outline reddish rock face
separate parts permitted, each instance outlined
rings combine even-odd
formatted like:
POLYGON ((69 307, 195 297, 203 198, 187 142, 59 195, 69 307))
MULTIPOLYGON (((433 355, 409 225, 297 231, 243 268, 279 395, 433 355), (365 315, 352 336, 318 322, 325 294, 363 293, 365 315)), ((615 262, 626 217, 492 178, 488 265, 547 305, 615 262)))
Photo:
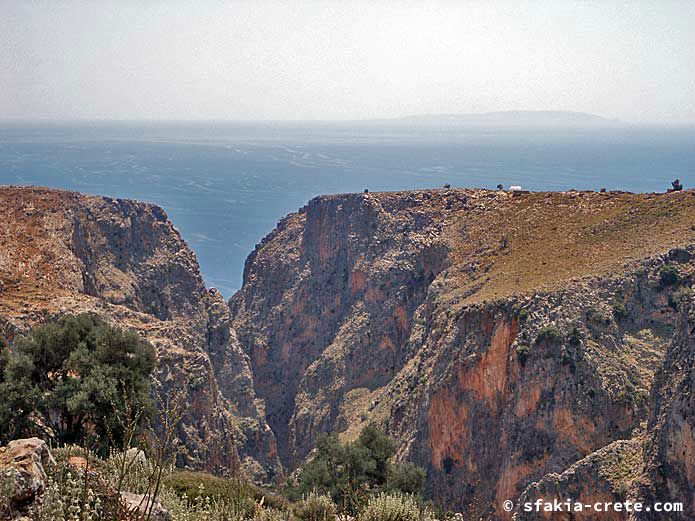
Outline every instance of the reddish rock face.
MULTIPOLYGON (((632 439, 649 413, 649 389, 673 332, 675 287, 664 287, 658 277, 663 264, 677 264, 684 275, 693 272, 690 222, 695 214, 695 198, 689 193, 670 199, 650 195, 570 193, 512 195, 482 191, 448 190, 320 197, 281 222, 247 259, 243 288, 229 301, 238 338, 251 359, 255 390, 264 401, 269 424, 278 437, 280 457, 291 470, 303 461, 320 433, 335 430, 348 440, 369 422, 377 422, 401 442, 397 458, 414 460, 428 469, 428 494, 471 519, 508 519, 513 515, 500 509, 504 499, 517 500, 529 484, 566 469, 617 440, 632 439)), ((598 488, 595 495, 617 495, 615 487, 598 488)))
POLYGON ((692 385, 692 319, 682 304, 693 279, 695 196, 687 191, 661 196, 646 194, 541 193, 516 195, 476 189, 322 196, 280 222, 247 259, 242 288, 227 305, 217 291, 204 289, 194 256, 159 208, 144 204, 47 190, 0 188, 0 335, 9 340, 33 325, 64 313, 95 312, 114 324, 140 332, 158 349, 157 381, 166 395, 185 388, 188 406, 180 434, 184 444, 179 464, 211 470, 242 468, 255 479, 268 480, 301 464, 322 432, 337 431, 348 440, 373 421, 399 441, 398 460, 413 460, 428 470, 427 494, 470 519, 544 519, 501 509, 503 500, 554 496, 581 500, 686 496, 686 520, 692 517, 694 439, 692 385), (663 266, 677 267, 676 283, 663 282, 663 266))
MULTIPOLYGON (((230 302, 236 330, 252 362, 256 392, 265 402, 268 421, 280 441, 280 455, 290 467, 301 461, 311 450, 318 434, 347 421, 341 409, 341 396, 355 389, 375 390, 388 383, 408 359, 407 344, 415 311, 425 299, 427 286, 446 264, 446 247, 437 237, 445 216, 444 208, 435 213, 423 212, 420 196, 373 198, 357 195, 329 197, 314 200, 297 214, 287 217, 247 260, 242 289, 230 302)), ((451 204, 461 207, 465 202, 452 196, 451 204)))

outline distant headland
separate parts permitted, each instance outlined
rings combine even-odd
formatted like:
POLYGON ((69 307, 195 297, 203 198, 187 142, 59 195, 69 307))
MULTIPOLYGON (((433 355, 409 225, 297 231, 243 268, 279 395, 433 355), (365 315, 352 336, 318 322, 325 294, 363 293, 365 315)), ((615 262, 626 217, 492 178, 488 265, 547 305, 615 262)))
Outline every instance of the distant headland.
POLYGON ((442 114, 412 115, 391 120, 397 122, 424 124, 451 125, 483 125, 506 126, 591 126, 598 125, 605 126, 621 124, 620 120, 612 119, 589 113, 568 111, 498 111, 493 112, 458 114, 442 114))

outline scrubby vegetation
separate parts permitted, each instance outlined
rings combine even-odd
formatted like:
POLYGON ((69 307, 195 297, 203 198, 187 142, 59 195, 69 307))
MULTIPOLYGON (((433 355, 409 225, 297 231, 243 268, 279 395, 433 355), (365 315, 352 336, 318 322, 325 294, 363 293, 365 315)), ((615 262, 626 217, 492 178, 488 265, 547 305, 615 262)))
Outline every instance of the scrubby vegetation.
MULTIPOLYGON (((142 452, 134 449, 123 452, 114 451, 106 458, 100 458, 96 453, 78 446, 71 445, 51 451, 56 462, 46 465, 47 485, 43 498, 27 514, 32 521, 140 521, 161 519, 156 513, 160 507, 167 511, 172 521, 334 521, 339 514, 349 514, 365 521, 429 521, 435 517, 425 505, 420 495, 397 490, 387 477, 380 487, 370 488, 369 483, 379 482, 378 476, 397 476, 399 486, 422 488, 421 469, 413 465, 395 466, 380 458, 390 452, 391 440, 370 427, 360 441, 340 447, 370 446, 370 450, 383 465, 357 465, 375 472, 370 479, 365 472, 361 477, 367 481, 358 485, 365 494, 364 500, 348 512, 334 501, 330 495, 313 490, 293 502, 279 495, 239 479, 218 477, 202 472, 182 471, 168 465, 162 469, 142 452), (145 499, 134 505, 121 500, 119 489, 145 499), (126 479, 121 475, 124 460, 128 468, 126 479), (138 511, 138 505, 154 505, 151 512, 144 506, 138 511), (157 486, 157 479, 161 470, 164 476, 157 486)), ((0 519, 11 507, 0 500, 0 519)), ((332 487, 334 483, 314 483, 319 488, 332 487)), ((363 462, 370 461, 364 452, 363 462)))
POLYGON ((529 317, 529 313, 528 309, 524 308, 521 308, 518 313, 518 317, 520 322, 525 322, 527 321, 529 317))
POLYGON ((665 264, 659 271, 660 282, 663 287, 675 285, 679 283, 680 279, 680 272, 677 266, 670 264, 665 264))
POLYGON ((396 465, 390 461, 396 450, 395 442, 371 425, 364 428, 356 442, 341 444, 335 434, 325 435, 318 441, 315 455, 300 471, 297 483, 289 488, 289 497, 296 499, 307 496, 313 492, 328 496, 337 504, 340 510, 354 514, 375 494, 383 492, 398 492, 420 496, 423 491, 426 475, 423 469, 411 463, 396 465))
MULTIPOLYGON (((321 438, 315 455, 298 473, 298 479, 285 488, 286 497, 236 478, 224 478, 205 473, 174 469, 178 429, 185 405, 181 395, 163 397, 163 393, 149 384, 149 376, 154 366, 153 348, 134 334, 113 328, 92 315, 79 315, 41 326, 16 340, 11 349, 3 345, 0 351, 1 389, 5 400, 0 405, 0 431, 4 444, 10 439, 37 435, 58 447, 51 450, 55 460, 45 467, 47 478, 44 494, 24 512, 33 521, 146 521, 164 519, 157 513, 162 508, 172 521, 333 521, 339 513, 370 521, 412 521, 431 517, 421 501, 426 471, 411 463, 393 464, 396 443, 373 426, 365 427, 356 442, 341 444, 334 433, 321 438)), ((3 488, 14 486, 9 479, 0 479, 0 519, 16 514, 3 488)))
POLYGON ((692 298, 692 289, 688 287, 684 286, 674 290, 672 294, 669 297, 669 305, 675 310, 679 310, 681 306, 692 298))
POLYGON ((400 494, 390 494, 382 493, 369 500, 366 506, 357 516, 357 521, 434 521, 434 516, 431 511, 421 506, 412 496, 400 494))
POLYGON ((575 326, 572 329, 568 337, 568 341, 571 346, 576 347, 581 345, 584 338, 584 333, 579 327, 575 326))
POLYGON ((171 467, 164 468, 165 478, 152 502, 152 511, 146 508, 147 500, 131 505, 119 500, 119 495, 116 491, 120 478, 121 463, 124 458, 130 460, 127 492, 146 494, 152 491, 159 471, 156 464, 139 453, 131 451, 127 453, 113 452, 109 458, 101 459, 96 454, 75 445, 52 451, 57 462, 47 467, 48 484, 41 506, 30 512, 30 518, 36 521, 86 521, 98 520, 139 521, 161 519, 157 512, 159 505, 167 511, 173 521, 231 521, 253 519, 268 521, 292 519, 288 501, 285 508, 267 505, 262 497, 257 499, 255 488, 235 480, 227 480, 195 472, 180 473, 171 467))
POLYGON ((552 325, 541 328, 536 338, 536 344, 547 343, 558 343, 562 341, 562 335, 556 326, 552 325))
POLYGON ((319 494, 315 492, 311 492, 303 501, 301 501, 295 511, 298 518, 303 521, 333 521, 337 512, 337 508, 334 502, 329 496, 319 494))
POLYGON ((0 442, 4 443, 12 439, 35 436, 57 444, 77 443, 97 448, 103 454, 107 454, 109 447, 121 444, 125 435, 125 426, 136 418, 143 419, 150 406, 150 374, 154 367, 155 357, 153 347, 134 333, 112 327, 93 315, 66 316, 57 321, 34 328, 27 335, 18 337, 11 348, 3 347, 0 359, 0 397, 0 442))
POLYGON ((519 344, 516 348, 516 353, 518 357, 520 363, 524 367, 526 363, 531 349, 529 345, 525 344, 519 344))
POLYGON ((612 310, 615 320, 619 322, 625 319, 628 315, 628 313, 624 303, 620 300, 616 300, 612 305, 612 310))

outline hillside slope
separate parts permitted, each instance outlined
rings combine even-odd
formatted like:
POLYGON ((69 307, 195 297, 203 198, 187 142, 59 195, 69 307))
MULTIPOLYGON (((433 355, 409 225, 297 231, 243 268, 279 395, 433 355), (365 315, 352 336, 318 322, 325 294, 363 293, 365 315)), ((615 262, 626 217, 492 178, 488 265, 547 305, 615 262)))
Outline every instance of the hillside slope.
POLYGON ((65 313, 95 312, 113 324, 139 332, 156 347, 158 359, 156 378, 164 396, 171 396, 174 389, 185 389, 188 406, 180 433, 184 445, 178 464, 219 471, 244 467, 260 479, 267 479, 279 470, 274 439, 257 407, 248 360, 231 328, 229 311, 220 293, 204 288, 195 257, 160 208, 150 204, 43 189, 0 187, 0 336, 9 340, 36 324, 65 313))
POLYGON ((265 402, 266 419, 278 438, 281 459, 291 469, 303 462, 321 432, 336 430, 349 440, 368 422, 378 422, 400 441, 399 458, 415 460, 429 469, 428 488, 433 496, 471 518, 506 519, 512 515, 501 510, 503 499, 516 500, 528 485, 550 473, 560 473, 582 459, 618 440, 638 439, 650 414, 652 382, 674 333, 677 302, 685 293, 693 268, 695 193, 685 192, 663 195, 577 192, 516 194, 476 190, 438 190, 413 192, 354 194, 318 197, 280 222, 247 259, 243 287, 230 301, 234 326, 251 362, 256 392, 265 402), (680 274, 674 284, 662 282, 661 269, 672 264, 680 274))
POLYGON ((159 362, 156 377, 164 394, 185 388, 189 406, 179 433, 184 445, 178 464, 220 472, 241 467, 254 479, 268 481, 302 464, 322 432, 338 431, 343 439, 351 439, 369 422, 380 424, 399 442, 397 458, 413 460, 428 468, 428 494, 468 519, 534 519, 501 509, 503 500, 554 496, 593 500, 632 498, 685 501, 687 520, 695 515, 692 493, 695 481, 692 379, 695 348, 691 288, 695 266, 695 193, 689 191, 664 195, 613 193, 513 193, 476 190, 443 190, 322 196, 281 221, 247 258, 242 289, 226 304, 218 292, 204 288, 195 257, 160 208, 147 204, 43 189, 0 187, 0 336, 10 340, 31 326, 65 313, 95 312, 112 323, 140 332, 156 346, 159 362))

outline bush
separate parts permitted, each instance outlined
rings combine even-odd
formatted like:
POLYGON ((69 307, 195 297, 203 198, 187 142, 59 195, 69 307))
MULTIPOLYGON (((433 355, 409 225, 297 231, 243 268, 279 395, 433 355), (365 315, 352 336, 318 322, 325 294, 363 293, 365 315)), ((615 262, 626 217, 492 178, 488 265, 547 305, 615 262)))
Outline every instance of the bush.
POLYGON ((389 462, 396 450, 395 442, 371 424, 362 430, 358 439, 354 443, 341 444, 335 434, 324 435, 318 440, 315 457, 299 471, 298 485, 289 489, 288 493, 291 498, 300 498, 312 492, 328 495, 340 507, 354 513, 370 493, 390 489, 406 492, 399 487, 407 487, 407 492, 420 493, 423 489, 413 490, 421 482, 420 478, 424 471, 416 471, 417 466, 395 467, 389 462), (389 478, 393 479, 389 485, 389 478))
POLYGON ((524 367, 526 363, 530 352, 530 346, 526 344, 521 344, 516 347, 516 353, 519 359, 519 363, 524 367))
POLYGON ((569 344, 575 347, 580 346, 584 337, 583 332, 579 328, 575 326, 570 333, 568 340, 569 344))
POLYGON ((107 473, 107 465, 89 450, 74 446, 70 446, 51 451, 56 463, 45 466, 47 478, 46 487, 36 521, 64 521, 118 519, 119 503, 109 479, 111 475, 107 473), (69 464, 68 459, 73 456, 87 459, 88 469, 81 469, 69 464))
POLYGON ((174 492, 177 496, 192 499, 198 497, 206 498, 218 502, 223 502, 228 508, 232 506, 239 512, 252 516, 256 503, 262 501, 264 505, 279 509, 289 509, 289 503, 285 498, 239 479, 231 479, 219 477, 204 472, 182 471, 175 471, 163 478, 163 484, 174 492))
POLYGON ((240 495, 251 496, 252 494, 246 484, 238 480, 233 480, 227 479, 203 472, 185 471, 175 471, 168 475, 163 480, 163 484, 169 487, 179 496, 186 496, 189 498, 194 498, 199 495, 212 498, 233 498, 240 495))
MULTIPOLYGON (((61 521, 129 519, 119 508, 116 493, 117 470, 120 453, 114 453, 106 462, 86 449, 76 446, 70 446, 52 450, 56 463, 47 465, 48 484, 42 510, 38 515, 36 521, 61 521), (89 469, 86 480, 83 471, 68 464, 70 456, 79 456, 88 459, 89 469)), ((164 468, 165 478, 156 499, 171 515, 173 521, 286 521, 292 517, 288 509, 273 508, 272 503, 260 488, 235 480, 229 480, 200 472, 173 472, 168 468, 164 468)), ((122 490, 135 493, 146 493, 156 470, 148 460, 138 461, 137 466, 142 468, 140 479, 130 475, 122 490)), ((284 506, 288 502, 280 497, 284 506)))
POLYGON ((616 321, 620 321, 626 318, 628 314, 625 306, 622 301, 615 301, 612 306, 613 315, 616 321))
POLYGON ((295 512, 298 518, 304 521, 333 521, 335 517, 337 509, 335 504, 329 496, 319 494, 312 492, 296 507, 295 512))
POLYGON ((369 500, 366 506, 357 516, 357 521, 434 521, 434 516, 430 511, 421 507, 418 503, 412 496, 399 494, 388 494, 382 493, 369 500))
POLYGON ((552 325, 541 328, 536 338, 536 344, 547 343, 558 343, 562 341, 562 335, 556 326, 552 325))
POLYGON ((122 443, 124 426, 122 420, 138 411, 148 410, 151 406, 149 376, 154 367, 155 357, 153 347, 135 334, 112 327, 93 315, 66 316, 55 322, 36 327, 25 336, 17 338, 4 363, 3 380, 0 384, 0 441, 23 437, 37 436, 63 444, 76 443, 98 447, 102 454, 107 454, 109 446, 122 443))
POLYGON ((660 282, 663 287, 675 285, 679 283, 680 279, 680 273, 678 267, 672 264, 663 265, 659 271, 660 282))
POLYGON ((669 305, 675 310, 679 310, 681 306, 692 298, 692 289, 688 287, 680 287, 674 291, 669 297, 669 305))
POLYGON ((398 491, 414 495, 421 494, 424 489, 427 474, 425 469, 411 462, 407 462, 400 464, 391 466, 388 473, 387 485, 387 489, 391 491, 398 491))

